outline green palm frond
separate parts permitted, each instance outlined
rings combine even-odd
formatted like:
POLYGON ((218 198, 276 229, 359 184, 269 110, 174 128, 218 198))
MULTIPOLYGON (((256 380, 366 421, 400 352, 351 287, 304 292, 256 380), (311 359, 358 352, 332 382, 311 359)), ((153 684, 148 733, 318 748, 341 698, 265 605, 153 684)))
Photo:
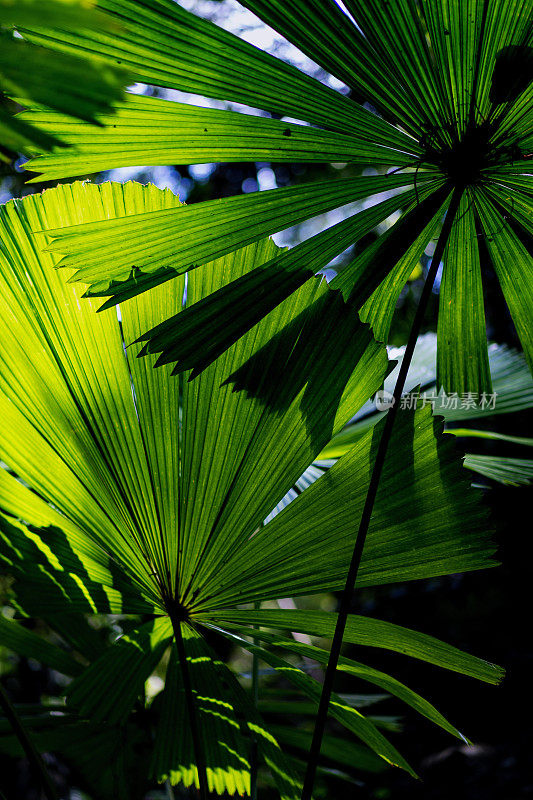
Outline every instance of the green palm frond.
POLYGON ((468 454, 465 458, 465 467, 497 482, 513 486, 530 485, 533 480, 533 459, 512 458, 499 456, 492 456, 480 454, 468 454))
MULTIPOLYGON (((378 389, 391 368, 385 350, 341 298, 318 279, 309 280, 191 381, 173 377, 171 365, 153 370, 154 357, 136 358, 142 347, 133 343, 162 317, 178 316, 228 283, 281 256, 272 241, 260 240, 188 274, 187 286, 180 275, 170 286, 153 288, 121 306, 121 313, 94 314, 93 301, 82 300, 79 282, 66 282, 54 255, 42 252, 31 232, 110 219, 119 222, 133 212, 157 214, 180 209, 178 198, 150 186, 76 183, 8 203, 0 209, 0 314, 4 330, 0 368, 0 457, 11 471, 0 471, 0 557, 4 571, 13 576, 13 602, 28 615, 56 619, 61 636, 71 637, 75 613, 142 614, 108 651, 80 634, 80 652, 91 653, 91 664, 68 687, 68 706, 108 725, 125 724, 139 701, 145 681, 170 647, 171 659, 159 720, 152 774, 188 785, 201 781, 200 751, 206 764, 206 781, 215 792, 248 793, 251 750, 256 746, 273 774, 283 799, 299 797, 299 777, 233 672, 217 658, 204 639, 205 626, 215 625, 233 640, 230 610, 254 601, 340 588, 344 582, 346 559, 368 485, 377 443, 377 428, 265 527, 263 521, 327 444, 378 389), (186 697, 195 707, 196 737, 182 728, 186 697), (185 647, 177 662, 173 640, 185 647)), ((449 440, 427 407, 402 416, 393 439, 361 569, 361 586, 492 566, 493 547, 485 515, 449 440)), ((498 668, 412 632, 387 628, 388 641, 432 662, 494 683, 501 676, 498 668)), ((335 699, 337 719, 387 762, 412 770, 377 725, 361 711, 335 699)), ((412 690, 367 667, 351 665, 356 669, 452 732, 456 730, 412 690)), ((256 652, 316 703, 320 682, 259 645, 256 652)), ((323 661, 326 653, 318 648, 315 660, 323 661)))
MULTIPOLYGON (((346 625, 345 642, 365 646, 376 646, 403 654, 490 683, 497 683, 502 675, 501 668, 465 653, 428 635, 380 620, 351 614, 346 625)), ((331 638, 335 627, 335 618, 331 613, 318 611, 261 609, 231 610, 213 611, 208 618, 219 624, 242 630, 254 624, 275 629, 305 633, 322 638, 331 638)), ((253 634, 261 638, 266 635, 264 631, 253 634)), ((207 623, 207 617, 200 616, 207 623)))
MULTIPOLYGON (((488 359, 492 376, 493 392, 478 399, 469 393, 446 395, 442 390, 437 393, 437 337, 430 332, 419 337, 409 371, 404 399, 406 410, 412 405, 413 387, 422 385, 420 396, 423 403, 432 406, 435 413, 444 418, 447 433, 463 438, 475 438, 533 446, 533 438, 508 435, 489 430, 478 430, 468 427, 453 427, 459 423, 475 423, 479 420, 531 409, 533 405, 533 381, 524 356, 504 345, 490 344, 488 351, 488 359)), ((320 453, 316 462, 301 477, 299 491, 322 475, 335 461, 349 451, 384 416, 385 411, 377 409, 374 403, 368 402, 353 419, 320 453)), ((464 466, 473 471, 502 483, 521 485, 529 483, 531 476, 531 460, 526 458, 510 458, 498 455, 476 455, 466 452, 464 466)), ((405 348, 393 348, 389 353, 400 362, 384 380, 385 397, 390 397, 405 348)), ((287 505, 295 497, 286 495, 273 513, 287 505)))
MULTIPOLYGON (((120 19, 125 33, 114 38, 103 32, 61 34, 26 29, 27 38, 65 54, 82 51, 107 64, 126 64, 138 81, 239 103, 311 124, 288 123, 238 112, 201 109, 152 98, 129 97, 117 107, 117 122, 104 116, 97 136, 86 126, 32 106, 20 119, 72 144, 68 152, 38 158, 28 166, 48 177, 65 177, 121 165, 275 160, 373 163, 387 175, 348 182, 338 180, 211 202, 167 213, 137 214, 128 220, 53 231, 51 247, 87 286, 87 295, 108 297, 107 307, 189 269, 343 203, 402 185, 408 190, 390 201, 401 217, 378 241, 367 246, 332 282, 371 325, 378 340, 387 341, 397 298, 415 264, 437 234, 454 187, 462 195, 445 254, 440 304, 438 382, 448 392, 491 391, 482 291, 482 271, 490 264, 496 273, 531 368, 533 358, 528 330, 533 304, 533 287, 529 265, 531 246, 531 24, 526 0, 474 0, 465 4, 440 0, 394 0, 382 8, 363 0, 349 0, 344 11, 333 0, 286 3, 248 0, 243 4, 351 90, 349 95, 332 89, 167 0, 99 0, 97 7, 111 19, 120 19)), ((333 227, 315 237, 317 249, 325 236, 328 246, 321 256, 309 239, 262 272, 232 283, 179 319, 159 319, 152 329, 142 331, 146 352, 161 352, 160 363, 176 363, 176 371, 201 370, 334 257, 363 237, 372 217, 340 227, 333 227)))
MULTIPOLYGON (((99 11, 91 0, 0 0, 0 92, 16 100, 22 105, 38 103, 44 111, 62 112, 71 123, 76 119, 91 123, 91 129, 100 124, 96 114, 113 111, 113 103, 120 101, 129 79, 128 73, 119 66, 102 63, 90 57, 53 52, 45 47, 33 45, 13 34, 27 25, 57 31, 77 30, 85 32, 96 31, 111 34, 121 29, 119 21, 99 11)), ((10 114, 5 108, 0 108, 0 148, 16 152, 33 153, 51 150, 55 147, 63 148, 68 145, 61 135, 48 133, 41 125, 36 126, 10 114)))
MULTIPOLYGON (((434 723, 458 738, 465 740, 464 736, 452 725, 429 703, 406 686, 390 676, 351 659, 342 657, 339 662, 339 669, 371 684, 373 689, 377 688, 397 697, 434 723)), ((290 638, 272 634, 261 630, 258 637, 276 651, 278 648, 313 660, 325 665, 328 660, 328 651, 290 638)), ((317 699, 317 694, 310 691, 309 686, 315 686, 313 681, 310 685, 308 677, 305 681, 300 674, 301 670, 296 670, 287 662, 280 663, 279 659, 269 651, 248 644, 246 640, 241 638, 240 643, 243 648, 250 649, 252 653, 258 653, 265 662, 271 664, 289 681, 293 681, 311 697, 317 699), (295 672, 296 676, 291 675, 295 672)), ((351 720, 350 729, 359 734, 360 714, 354 709, 351 720)), ((343 707, 344 712, 348 710, 349 704, 344 703, 339 695, 336 699, 335 705, 343 707)), ((365 738, 364 729, 360 738, 376 752, 380 752, 379 748, 370 744, 365 738)), ((241 628, 239 634, 252 635, 249 629, 241 628)), ((389 756, 393 755, 391 750, 389 756)))
MULTIPOLYGON (((289 749, 288 753, 294 763, 302 770, 305 765, 303 759, 308 752, 311 740, 310 719, 316 712, 316 704, 303 698, 301 693, 296 694, 294 689, 275 689, 263 688, 259 705, 259 709, 268 723, 269 728, 274 734, 282 746, 289 749)), ((329 734, 324 737, 321 755, 325 763, 319 769, 320 774, 337 778, 352 784, 357 783, 353 773, 380 773, 385 771, 387 764, 370 749, 361 743, 338 736, 329 734)), ((401 730, 401 726, 395 718, 376 715, 373 706, 388 698, 388 694, 379 694, 349 695, 343 694, 340 699, 348 705, 361 709, 372 707, 370 719, 384 730, 401 730)))
POLYGON ((29 658, 34 658, 38 661, 66 675, 78 675, 84 670, 81 662, 76 660, 71 654, 24 627, 17 621, 8 619, 0 613, 0 640, 3 646, 15 652, 20 656, 25 656, 29 658))

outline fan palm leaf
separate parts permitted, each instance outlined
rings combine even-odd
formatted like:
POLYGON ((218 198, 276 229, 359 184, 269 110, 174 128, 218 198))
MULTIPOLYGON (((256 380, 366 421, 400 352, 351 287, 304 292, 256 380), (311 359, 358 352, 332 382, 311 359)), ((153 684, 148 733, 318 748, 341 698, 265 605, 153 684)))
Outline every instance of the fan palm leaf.
MULTIPOLYGON (((27 29, 27 37, 67 54, 79 49, 109 64, 126 64, 138 81, 236 102, 311 124, 306 126, 229 111, 210 111, 150 98, 128 97, 96 137, 87 127, 33 107, 22 118, 73 144, 67 155, 60 152, 34 160, 29 166, 47 177, 64 177, 117 165, 239 160, 372 162, 389 173, 379 179, 335 180, 200 204, 193 209, 156 213, 107 223, 53 231, 52 248, 88 287, 87 295, 108 297, 107 306, 188 269, 343 203, 402 185, 412 190, 397 196, 395 208, 403 215, 376 243, 365 248, 332 282, 386 342, 398 293, 437 231, 454 187, 462 195, 444 256, 444 274, 440 299, 438 382, 448 391, 490 392, 481 277, 484 265, 493 265, 531 368, 533 356, 528 331, 533 302, 530 262, 531 125, 532 29, 527 1, 474 0, 466 4, 439 0, 395 0, 381 7, 363 0, 350 0, 342 10, 333 0, 286 3, 248 0, 243 4, 346 85, 351 93, 338 92, 167 0, 99 0, 99 9, 126 26, 123 36, 27 29), (315 203, 315 190, 324 202, 321 208, 315 203)), ((331 259, 365 235, 365 225, 348 225, 342 232, 333 228, 318 235, 330 238, 328 251, 309 254, 313 240, 300 244, 263 273, 235 281, 198 303, 196 322, 186 315, 143 331, 147 352, 162 352, 161 363, 175 362, 177 371, 202 368, 331 259), (203 345, 209 336, 211 353, 206 359, 203 345)), ((390 205, 383 205, 378 223, 390 214, 390 205)))
MULTIPOLYGON (((143 619, 71 683, 68 702, 83 716, 117 725, 128 719, 146 679, 170 647, 170 666, 152 767, 154 776, 204 786, 218 792, 249 793, 250 754, 255 742, 273 773, 282 797, 297 798, 300 781, 235 676, 204 641, 202 630, 215 624, 229 635, 217 613, 241 607, 240 625, 255 624, 245 606, 255 601, 341 588, 353 529, 364 503, 379 434, 378 428, 267 526, 261 523, 307 467, 381 384, 391 367, 384 347, 319 278, 307 283, 191 382, 171 377, 171 367, 154 370, 150 358, 137 359, 132 342, 161 316, 179 314, 233 279, 280 255, 272 241, 262 240, 189 273, 185 300, 185 279, 179 276, 170 287, 156 287, 121 306, 121 314, 94 314, 93 302, 82 300, 79 284, 65 282, 54 255, 40 251, 31 230, 123 218, 134 212, 157 213, 180 208, 177 197, 149 186, 76 183, 8 203, 0 209, 0 309, 4 330, 0 364, 1 458, 10 471, 0 470, 0 559, 15 581, 15 598, 26 614, 55 616, 66 629, 74 613, 143 614, 143 619), (190 726, 179 724, 177 714, 187 703, 190 726)), ((493 548, 484 510, 468 484, 451 442, 440 435, 440 426, 427 407, 405 415, 395 431, 361 569, 361 586, 492 566, 493 548)), ((387 646, 402 652, 409 640, 411 654, 490 682, 499 681, 500 669, 428 638, 419 645, 416 633, 388 628, 387 646)), ((339 720, 385 760, 412 771, 400 754, 363 713, 342 703, 335 710, 339 720)), ((381 687, 385 685, 451 732, 457 731, 413 691, 361 665, 350 666, 381 687)), ((271 653, 271 663, 316 702, 320 683, 271 653)))

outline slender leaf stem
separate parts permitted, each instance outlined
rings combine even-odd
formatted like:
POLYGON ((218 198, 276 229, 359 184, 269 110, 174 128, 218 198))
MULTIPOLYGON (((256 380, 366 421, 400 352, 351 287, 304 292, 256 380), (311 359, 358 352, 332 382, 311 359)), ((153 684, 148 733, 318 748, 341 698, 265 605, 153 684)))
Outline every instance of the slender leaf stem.
POLYGON ((30 765, 40 780, 44 792, 48 800, 58 800, 58 796, 40 753, 37 750, 26 730, 18 714, 0 681, 0 706, 9 722, 23 749, 30 765))
POLYGON ((197 712, 195 704, 190 675, 183 638, 181 627, 182 622, 171 615, 171 620, 174 632, 182 674, 191 734, 193 742, 193 750, 198 772, 199 782, 199 795, 202 800, 208 800, 209 794, 207 776, 207 770, 204 751, 201 740, 198 723, 197 712))
POLYGON ((340 602, 338 616, 318 709, 312 741, 308 759, 301 800, 311 800, 314 783, 333 685, 348 615, 351 605, 355 584, 383 468, 393 428, 411 361, 436 276, 450 233, 453 222, 456 216, 464 187, 456 187, 453 192, 412 325, 408 341, 393 394, 392 406, 388 412, 378 448, 357 533, 349 569, 340 602))
MULTIPOLYGON (((257 743, 254 738, 252 745, 251 768, 251 788, 250 790, 251 800, 257 800, 257 784, 258 762, 258 752, 257 743)), ((255 651, 252 657, 252 703, 257 710, 259 697, 259 659, 255 651)), ((257 610, 260 609, 261 603, 255 600, 253 609, 257 610)), ((254 636, 253 641, 254 646, 260 646, 260 641, 254 636)), ((260 626, 253 626, 254 628, 260 626)))

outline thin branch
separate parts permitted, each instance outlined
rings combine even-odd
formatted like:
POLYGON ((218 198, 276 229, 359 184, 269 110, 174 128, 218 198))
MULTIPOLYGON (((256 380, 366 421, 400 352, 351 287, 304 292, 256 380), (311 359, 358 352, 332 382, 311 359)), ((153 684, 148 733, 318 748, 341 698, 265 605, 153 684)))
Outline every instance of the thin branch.
POLYGON ((393 394, 392 406, 388 412, 377 452, 357 533, 352 557, 340 603, 336 626, 320 699, 311 746, 308 759, 301 800, 311 800, 314 783, 333 685, 348 615, 351 606, 354 589, 383 468, 393 428, 411 361, 438 269, 456 216, 464 187, 455 187, 452 196, 430 266, 412 326, 393 394))
POLYGON ((50 800, 58 800, 58 796, 40 753, 35 747, 8 695, 0 681, 0 705, 13 730, 19 741, 34 772, 39 779, 46 797, 50 800))

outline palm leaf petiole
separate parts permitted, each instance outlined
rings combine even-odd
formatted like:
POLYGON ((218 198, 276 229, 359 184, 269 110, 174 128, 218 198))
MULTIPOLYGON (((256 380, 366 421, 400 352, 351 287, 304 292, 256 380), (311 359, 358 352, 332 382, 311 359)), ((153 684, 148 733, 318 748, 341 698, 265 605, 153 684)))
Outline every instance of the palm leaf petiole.
POLYGON ((336 625, 323 685, 305 775, 301 800, 311 800, 313 788, 335 675, 356 580, 389 443, 411 361, 437 273, 459 206, 464 187, 457 185, 454 189, 411 328, 409 338, 393 393, 392 405, 387 415, 372 471, 345 585, 341 597, 336 625))

